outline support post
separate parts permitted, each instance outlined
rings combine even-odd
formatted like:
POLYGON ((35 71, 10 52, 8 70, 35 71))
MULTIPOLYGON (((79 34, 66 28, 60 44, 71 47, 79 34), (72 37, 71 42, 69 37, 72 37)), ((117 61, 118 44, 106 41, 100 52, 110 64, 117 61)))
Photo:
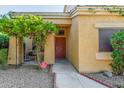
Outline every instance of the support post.
POLYGON ((16 65, 16 66, 23 63, 24 61, 23 52, 24 54, 23 49, 23 38, 19 38, 15 36, 11 36, 9 42, 9 46, 8 59, 8 64, 12 65, 16 65))

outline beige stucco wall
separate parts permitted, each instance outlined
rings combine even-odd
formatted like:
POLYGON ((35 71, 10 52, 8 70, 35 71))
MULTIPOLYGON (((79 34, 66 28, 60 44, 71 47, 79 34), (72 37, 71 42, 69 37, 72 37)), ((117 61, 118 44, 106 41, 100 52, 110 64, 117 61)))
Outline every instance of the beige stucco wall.
POLYGON ((28 37, 25 37, 25 56, 30 52, 32 51, 32 46, 33 48, 32 44, 33 40, 28 37))
POLYGON ((79 42, 78 37, 78 24, 79 20, 78 22, 79 18, 77 17, 76 17, 72 19, 72 24, 70 28, 70 31, 68 31, 67 36, 67 41, 66 39, 67 45, 67 59, 73 64, 75 68, 79 69, 79 62, 78 64, 79 60, 79 53, 78 49, 79 45, 78 47, 79 43, 78 45, 79 42))
POLYGON ((16 64, 16 37, 10 37, 9 44, 8 58, 8 64, 16 64))
POLYGON ((55 62, 55 35, 51 34, 47 37, 45 48, 44 56, 44 60, 48 62, 50 64, 54 64, 55 62))
POLYGON ((19 39, 18 37, 16 42, 16 37, 10 37, 9 43, 9 47, 8 58, 8 64, 14 65, 23 63, 24 61, 24 56, 23 51, 24 47, 23 49, 23 43, 20 42, 23 42, 23 39, 19 39), (17 46, 16 47, 16 45, 17 45, 17 46))
POLYGON ((45 20, 45 21, 49 21, 54 23, 55 24, 59 25, 60 23, 60 25, 64 24, 69 25, 71 24, 71 18, 48 18, 46 19, 45 20))
MULTIPOLYGON (((117 26, 119 22, 120 23, 123 23, 124 21, 124 17, 120 16, 104 16, 106 15, 102 16, 103 15, 98 16, 92 15, 88 16, 88 15, 83 16, 83 15, 81 16, 80 14, 79 19, 79 32, 78 30, 79 36, 79 71, 82 72, 96 72, 106 70, 111 70, 111 68, 109 64, 113 61, 110 58, 110 53, 102 53, 98 51, 99 47, 98 48, 99 44, 99 40, 98 35, 99 31, 98 28, 99 30, 98 26, 96 29, 95 24, 98 23, 116 23, 117 26)), ((104 29, 104 26, 103 27, 104 29)))

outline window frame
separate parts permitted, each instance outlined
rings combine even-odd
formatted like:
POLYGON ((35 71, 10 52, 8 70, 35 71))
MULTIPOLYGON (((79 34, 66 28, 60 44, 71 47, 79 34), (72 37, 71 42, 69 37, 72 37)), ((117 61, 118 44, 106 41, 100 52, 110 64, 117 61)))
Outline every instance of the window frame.
POLYGON ((100 28, 98 33, 99 42, 98 43, 99 43, 98 50, 99 52, 112 52, 113 48, 112 48, 110 40, 111 38, 110 35, 114 34, 115 33, 118 31, 122 30, 118 28, 100 28), (108 41, 105 41, 105 37, 107 38, 108 41), (109 45, 104 45, 104 43, 109 45), (105 36, 105 35, 108 35, 108 36, 105 36), (101 33, 102 31, 103 33, 101 33), (108 38, 109 38, 109 41, 108 38), (105 33, 105 32, 107 32, 105 33), (108 32, 109 31, 109 32, 108 32), (112 33, 111 33, 112 32, 112 33), (103 36, 102 36, 103 35, 103 36), (100 36, 101 36, 101 37, 100 36), (105 36, 105 37, 104 36, 105 36), (100 42, 101 41, 101 42, 100 42), (105 49, 106 48, 106 49, 105 49))
POLYGON ((111 54, 113 52, 99 52, 99 35, 98 37, 99 33, 99 29, 101 28, 105 29, 104 28, 108 29, 106 28, 110 29, 109 28, 124 29, 124 22, 106 22, 108 23, 104 22, 100 22, 102 23, 95 23, 94 26, 96 30, 98 35, 96 36, 98 36, 97 39, 97 49, 96 56, 96 60, 98 60, 102 61, 107 60, 106 62, 110 61, 111 63, 112 59, 111 54), (117 24, 118 24, 118 25, 117 26, 117 24))

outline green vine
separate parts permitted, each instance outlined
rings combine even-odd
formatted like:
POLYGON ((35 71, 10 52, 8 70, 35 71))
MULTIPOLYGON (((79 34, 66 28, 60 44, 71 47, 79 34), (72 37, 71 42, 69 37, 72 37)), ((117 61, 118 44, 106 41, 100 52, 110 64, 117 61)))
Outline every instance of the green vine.
MULTIPOLYGON (((122 8, 118 6, 103 6, 102 8, 106 11, 110 12, 111 13, 117 13, 122 16, 124 16, 124 8, 122 8)), ((88 8, 89 11, 95 13, 96 13, 96 10, 95 12, 96 8, 88 8)))
POLYGON ((112 6, 110 7, 104 7, 104 11, 105 10, 111 13, 117 13, 122 16, 124 16, 124 8, 121 8, 117 6, 112 6))
POLYGON ((58 28, 56 25, 51 22, 44 21, 42 17, 40 16, 29 15, 23 16, 16 16, 16 18, 14 18, 14 19, 7 15, 8 16, 3 15, 5 16, 1 16, 0 19, 0 32, 4 33, 10 36, 15 36, 21 39, 22 38, 28 36, 33 39, 35 44, 36 44, 37 54, 37 61, 39 65, 40 63, 40 50, 45 47, 43 46, 45 45, 47 36, 51 33, 57 33, 59 29, 58 28))

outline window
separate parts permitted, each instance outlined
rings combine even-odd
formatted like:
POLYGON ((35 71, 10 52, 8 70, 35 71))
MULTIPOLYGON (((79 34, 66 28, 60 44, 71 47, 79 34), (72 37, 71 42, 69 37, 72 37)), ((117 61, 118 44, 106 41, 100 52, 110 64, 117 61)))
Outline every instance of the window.
POLYGON ((114 33, 120 30, 121 29, 115 29, 109 28, 111 29, 99 29, 99 52, 111 52, 113 50, 111 44, 110 40, 113 33, 114 33))
POLYGON ((65 35, 65 31, 64 30, 60 30, 58 34, 59 35, 65 35))

